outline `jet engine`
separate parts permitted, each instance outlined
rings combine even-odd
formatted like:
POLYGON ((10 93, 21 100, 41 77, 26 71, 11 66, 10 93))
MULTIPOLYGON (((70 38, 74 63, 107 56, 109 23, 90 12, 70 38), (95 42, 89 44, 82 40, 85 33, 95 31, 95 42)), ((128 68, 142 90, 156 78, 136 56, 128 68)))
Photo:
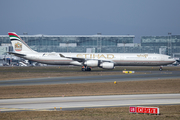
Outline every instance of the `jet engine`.
POLYGON ((104 69, 114 69, 114 63, 108 62, 104 62, 100 64, 100 67, 104 69))
POLYGON ((88 60, 84 62, 84 65, 91 67, 97 67, 98 65, 98 60, 88 60))

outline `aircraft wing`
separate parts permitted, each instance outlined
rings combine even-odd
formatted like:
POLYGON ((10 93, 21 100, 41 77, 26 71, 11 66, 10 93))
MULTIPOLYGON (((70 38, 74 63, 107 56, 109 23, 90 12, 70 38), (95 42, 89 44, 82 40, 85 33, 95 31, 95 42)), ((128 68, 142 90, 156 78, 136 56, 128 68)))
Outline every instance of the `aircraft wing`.
POLYGON ((60 57, 67 58, 71 59, 75 61, 82 62, 86 61, 86 59, 84 58, 71 57, 67 57, 61 54, 60 55, 59 53, 60 57))
POLYGON ((23 54, 12 52, 8 52, 6 53, 12 54, 19 57, 23 57, 27 55, 23 54))
MULTIPOLYGON (((61 54, 60 55, 59 53, 60 57, 67 58, 74 60, 74 61, 83 62, 90 60, 98 60, 96 59, 88 59, 84 58, 72 57, 67 57, 61 54)), ((114 61, 108 60, 99 60, 102 62, 112 62, 114 61)))

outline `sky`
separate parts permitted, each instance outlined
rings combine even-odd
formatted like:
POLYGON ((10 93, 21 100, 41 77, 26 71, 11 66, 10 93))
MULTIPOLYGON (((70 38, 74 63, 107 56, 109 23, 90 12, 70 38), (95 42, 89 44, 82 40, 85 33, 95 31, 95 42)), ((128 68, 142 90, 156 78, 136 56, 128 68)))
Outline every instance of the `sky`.
POLYGON ((180 35, 180 0, 0 0, 0 35, 7 35, 8 32, 15 32, 21 36, 25 31, 30 35, 44 34, 45 35, 94 35, 98 33, 102 33, 104 35, 135 35, 135 42, 138 43, 140 42, 141 36, 155 36, 168 35, 169 31, 173 35, 180 35))

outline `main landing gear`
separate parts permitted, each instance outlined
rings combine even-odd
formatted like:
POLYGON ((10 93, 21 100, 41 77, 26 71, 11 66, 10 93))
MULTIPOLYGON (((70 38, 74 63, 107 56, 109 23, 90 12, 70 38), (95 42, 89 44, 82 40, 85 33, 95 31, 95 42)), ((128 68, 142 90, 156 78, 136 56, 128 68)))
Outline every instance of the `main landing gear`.
POLYGON ((162 71, 163 70, 163 66, 160 66, 159 71, 162 71))
POLYGON ((82 69, 82 71, 91 71, 91 67, 83 66, 82 69))

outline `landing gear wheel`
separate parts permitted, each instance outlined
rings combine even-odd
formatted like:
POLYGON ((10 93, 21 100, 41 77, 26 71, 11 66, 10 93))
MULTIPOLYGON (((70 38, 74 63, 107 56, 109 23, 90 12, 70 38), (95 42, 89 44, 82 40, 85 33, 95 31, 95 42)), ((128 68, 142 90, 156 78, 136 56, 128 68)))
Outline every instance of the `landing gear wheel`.
POLYGON ((87 71, 91 71, 91 67, 90 69, 88 66, 87 71))
POLYGON ((91 71, 91 68, 90 67, 86 67, 82 66, 84 67, 80 70, 85 71, 91 71))

